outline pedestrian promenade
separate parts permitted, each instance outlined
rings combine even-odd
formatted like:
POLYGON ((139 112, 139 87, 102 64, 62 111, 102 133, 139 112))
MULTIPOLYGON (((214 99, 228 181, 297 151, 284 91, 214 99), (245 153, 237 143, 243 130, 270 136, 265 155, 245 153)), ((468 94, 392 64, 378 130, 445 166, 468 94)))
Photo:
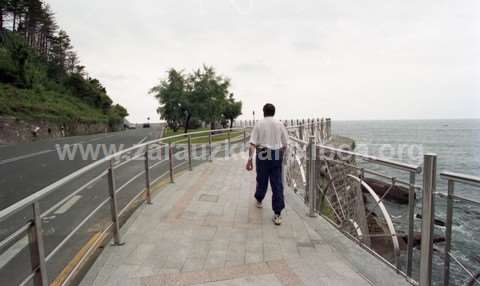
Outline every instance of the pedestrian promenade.
POLYGON ((306 216, 306 210, 301 199, 287 188, 286 193, 287 207, 283 214, 283 225, 277 227, 271 222, 272 212, 270 204, 271 192, 267 194, 263 209, 256 208, 253 196, 255 185, 255 174, 246 172, 244 168, 244 160, 233 158, 229 160, 217 160, 212 163, 206 163, 177 177, 175 183, 162 188, 154 197, 152 205, 143 205, 122 229, 125 246, 107 246, 82 281, 81 286, 127 285, 132 286, 187 285, 220 286, 249 285, 253 286, 308 285, 410 285, 399 275, 340 233, 321 217, 311 218, 306 216))

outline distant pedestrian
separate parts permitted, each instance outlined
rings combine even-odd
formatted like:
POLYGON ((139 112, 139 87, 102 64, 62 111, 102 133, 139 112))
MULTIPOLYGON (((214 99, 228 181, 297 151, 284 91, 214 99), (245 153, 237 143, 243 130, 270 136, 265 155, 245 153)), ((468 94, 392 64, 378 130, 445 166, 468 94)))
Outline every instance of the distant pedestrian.
POLYGON ((32 130, 31 133, 32 131, 32 136, 35 138, 37 138, 39 134, 40 128, 39 126, 35 126, 32 130))
POLYGON ((282 224, 281 211, 285 208, 283 178, 283 158, 288 142, 288 133, 283 123, 273 118, 275 114, 275 107, 271 104, 266 104, 263 109, 264 115, 264 119, 256 123, 251 135, 248 161, 245 168, 249 171, 253 170, 253 157, 256 151, 255 163, 256 162, 257 183, 255 195, 257 208, 263 208, 262 202, 266 196, 269 180, 272 191, 272 208, 274 212, 273 221, 276 225, 282 224))

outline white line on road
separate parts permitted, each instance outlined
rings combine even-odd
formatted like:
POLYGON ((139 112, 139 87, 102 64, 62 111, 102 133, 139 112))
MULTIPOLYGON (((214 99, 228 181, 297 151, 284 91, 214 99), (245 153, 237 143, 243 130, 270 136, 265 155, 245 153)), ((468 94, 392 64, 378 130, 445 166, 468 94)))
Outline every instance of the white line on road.
POLYGON ((113 135, 107 135, 100 137, 87 140, 84 142, 83 143, 91 142, 96 141, 103 139, 111 138, 112 137, 116 136, 115 134, 113 135))
MULTIPOLYGON (((0 165, 2 165, 15 162, 21 160, 26 159, 40 155, 56 151, 56 149, 48 149, 50 150, 45 150, 37 152, 19 156, 7 159, 0 161, 0 165)), ((107 136, 97 137, 89 140, 77 142, 78 143, 66 144, 69 145, 78 145, 103 139, 111 137, 115 136, 114 135, 111 135, 107 136)), ((0 148, 10 146, 8 145, 4 146, 0 146, 0 148)))
POLYGON ((3 253, 0 256, 0 269, 1 269, 11 260, 19 254, 23 248, 25 248, 29 244, 27 236, 24 236, 23 238, 19 240, 3 253))
POLYGON ((100 173, 100 174, 77 189, 74 192, 63 199, 61 200, 53 206, 49 208, 49 209, 42 213, 42 218, 46 216, 52 212, 54 210, 58 208, 69 200, 70 200, 69 196, 77 196, 77 194, 85 189, 85 188, 92 187, 97 181, 98 180, 106 174, 104 173, 100 173))
POLYGON ((66 202, 59 208, 53 213, 57 215, 65 213, 77 203, 82 197, 81 195, 76 195, 71 198, 66 202))
POLYGON ((24 155, 0 161, 0 165, 2 165, 14 162, 20 160, 29 158, 40 155, 48 153, 55 151, 55 150, 51 149, 53 150, 45 150, 38 152, 24 155))

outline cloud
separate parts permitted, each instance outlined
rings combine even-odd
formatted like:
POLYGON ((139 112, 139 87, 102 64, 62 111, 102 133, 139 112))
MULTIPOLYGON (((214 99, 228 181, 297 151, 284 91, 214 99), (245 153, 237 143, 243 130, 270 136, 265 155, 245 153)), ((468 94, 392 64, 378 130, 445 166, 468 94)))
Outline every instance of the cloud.
POLYGON ((100 73, 96 75, 99 79, 113 81, 118 81, 135 80, 136 78, 136 76, 131 74, 125 74, 107 73, 100 73))
POLYGON ((241 73, 265 73, 271 71, 271 69, 266 65, 259 63, 244 63, 235 66, 234 70, 241 73))
POLYGON ((61 26, 71 35, 73 43, 89 73, 102 81, 113 99, 129 109, 131 122, 142 121, 147 117, 156 118, 157 102, 146 93, 172 67, 189 71, 204 64, 213 65, 220 74, 231 78, 234 93, 243 102, 246 116, 256 109, 258 114, 266 101, 277 102, 279 114, 282 118, 307 116, 314 117, 330 116, 339 119, 449 118, 454 117, 478 117, 480 107, 473 102, 480 94, 480 19, 480 0, 462 0, 453 2, 426 0, 421 2, 372 0, 366 3, 353 0, 341 1, 298 0, 294 2, 287 0, 149 0, 129 1, 107 0, 85 0, 80 2, 60 0, 49 0, 61 26))
POLYGON ((296 41, 292 43, 292 44, 294 48, 299 50, 302 51, 318 51, 321 47, 321 46, 318 42, 310 41, 296 41))

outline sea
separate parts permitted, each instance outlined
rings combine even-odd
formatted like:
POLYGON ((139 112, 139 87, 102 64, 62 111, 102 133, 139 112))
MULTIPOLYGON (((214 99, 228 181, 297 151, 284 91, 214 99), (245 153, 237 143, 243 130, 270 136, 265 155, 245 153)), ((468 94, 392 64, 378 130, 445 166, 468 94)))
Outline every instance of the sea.
MULTIPOLYGON (((447 182, 439 177, 441 171, 447 170, 452 172, 468 174, 480 177, 480 119, 456 119, 454 120, 383 120, 361 121, 332 121, 332 134, 353 138, 355 142, 357 152, 421 166, 423 162, 423 155, 429 153, 437 154, 437 169, 436 192, 447 193, 447 182)), ((480 273, 480 204, 455 199, 454 204, 453 235, 452 253, 472 274, 480 273)), ((440 285, 443 280, 443 266, 444 244, 440 243, 435 245, 433 279, 435 284, 440 285)), ((406 230, 405 222, 407 211, 406 207, 388 203, 387 208, 394 218, 397 229, 406 230)), ((455 194, 480 203, 480 188, 466 185, 455 184, 455 194)), ((450 285, 464 285, 470 278, 469 274, 452 260, 450 285)), ((366 164, 366 167, 401 179, 408 180, 408 174, 382 166, 366 164)), ((446 212, 446 200, 437 194, 435 198, 435 217, 445 222, 446 212)), ((419 249, 415 252, 414 275, 418 277, 419 271, 419 249)), ((417 194, 416 213, 421 213, 421 190, 417 194)), ((444 235, 445 228, 441 226, 435 226, 435 234, 444 235)), ((415 219, 416 230, 420 229, 421 219, 415 219)), ((417 185, 422 186, 422 174, 416 180, 417 185)), ((470 285, 480 285, 479 283, 470 285)))

